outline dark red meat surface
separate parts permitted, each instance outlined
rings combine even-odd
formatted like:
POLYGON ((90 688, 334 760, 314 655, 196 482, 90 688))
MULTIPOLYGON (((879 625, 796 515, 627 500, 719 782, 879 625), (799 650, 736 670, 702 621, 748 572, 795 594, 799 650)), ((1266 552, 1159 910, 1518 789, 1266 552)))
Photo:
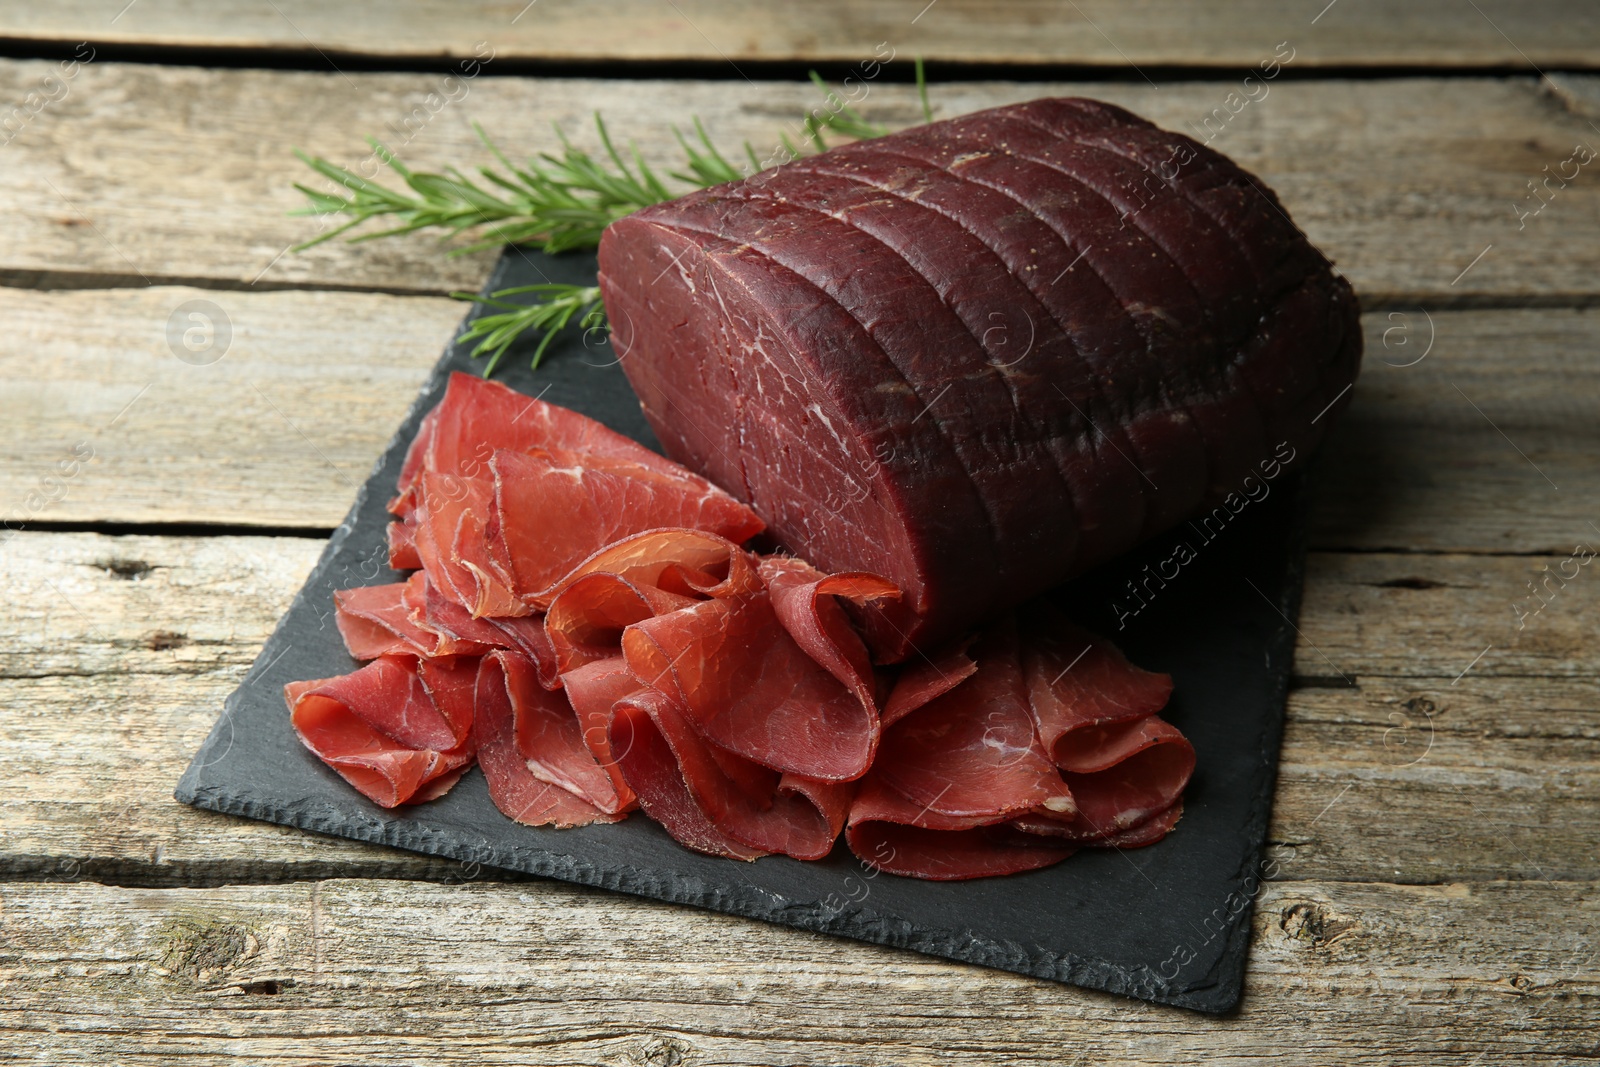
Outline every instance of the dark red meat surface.
POLYGON ((1270 189, 1219 154, 1104 102, 1048 98, 983 112, 832 150, 639 212, 609 226, 600 245, 601 287, 624 368, 668 453, 751 505, 783 547, 824 570, 882 574, 904 594, 863 608, 869 642, 880 663, 938 644, 1237 492, 1261 462, 1303 457, 1331 423, 1358 368, 1361 345, 1354 294, 1288 218, 1270 189))

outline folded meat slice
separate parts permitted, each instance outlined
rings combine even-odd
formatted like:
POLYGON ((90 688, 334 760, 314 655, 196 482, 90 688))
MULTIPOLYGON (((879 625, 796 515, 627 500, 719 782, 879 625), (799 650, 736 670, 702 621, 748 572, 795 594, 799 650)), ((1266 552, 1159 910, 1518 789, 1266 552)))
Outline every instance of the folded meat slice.
MULTIPOLYGON (((475 716, 473 728, 478 761, 483 770, 492 801, 501 813, 517 822, 533 826, 548 825, 563 828, 620 820, 625 815, 607 812, 572 791, 535 774, 519 742, 519 733, 531 733, 537 738, 543 719, 520 730, 516 701, 521 698, 524 711, 543 712, 535 694, 550 695, 538 685, 520 685, 514 696, 505 663, 518 657, 512 653, 497 653, 483 657, 475 681, 475 716)), ((514 665, 511 672, 525 674, 532 669, 530 664, 524 672, 514 665)), ((583 758, 592 760, 585 746, 581 747, 583 758)), ((545 765, 556 762, 555 756, 546 756, 545 765)), ((559 740, 559 727, 554 732, 559 740)))
POLYGON ((687 529, 650 530, 619 540, 586 558, 538 600, 546 603, 569 584, 588 574, 604 572, 617 575, 640 587, 647 586, 690 598, 737 596, 763 588, 754 558, 729 540, 713 533, 687 529))
POLYGON ((876 575, 857 573, 826 575, 802 560, 791 557, 769 556, 760 561, 758 570, 767 587, 777 619, 797 644, 852 692, 865 707, 876 707, 876 682, 868 649, 840 602, 862 605, 901 595, 893 584, 876 575))
POLYGON ((471 736, 474 707, 472 697, 463 691, 463 676, 475 674, 476 664, 469 660, 439 660, 420 664, 412 657, 383 656, 350 674, 334 678, 291 683, 284 689, 293 727, 303 744, 364 795, 385 808, 433 799, 448 791, 475 756, 471 736))
POLYGON ((1012 874, 1051 866, 1071 856, 1075 845, 1038 834, 1021 832, 992 816, 953 816, 937 813, 886 786, 875 773, 864 780, 851 808, 845 836, 850 849, 865 863, 887 872, 908 877, 947 881, 1012 874))
MULTIPOLYGON (((495 449, 508 449, 519 453, 555 447, 599 459, 612 458, 672 476, 684 474, 682 467, 636 442, 575 411, 534 398, 496 382, 456 371, 450 375, 443 398, 434 410, 434 426, 424 441, 416 466, 437 473, 476 479, 485 472, 495 449)), ((406 467, 412 467, 409 454, 406 467)))
POLYGON ((562 675, 559 681, 576 716, 583 741, 596 762, 610 777, 623 810, 636 806, 637 796, 624 778, 617 756, 611 748, 611 725, 618 702, 637 693, 643 689, 619 654, 609 658, 586 663, 562 675))
POLYGON ((880 735, 877 712, 871 701, 863 701, 801 647, 782 625, 766 589, 735 597, 706 600, 667 615, 655 616, 630 625, 623 633, 622 650, 633 673, 642 683, 672 695, 701 734, 712 743, 771 769, 829 781, 850 781, 867 773, 880 735))
POLYGON ((672 700, 660 691, 644 689, 617 701, 614 707, 609 743, 629 785, 636 791, 641 806, 649 817, 663 826, 674 839, 689 848, 712 855, 745 860, 754 860, 767 853, 740 842, 718 827, 692 795, 671 746, 656 725, 651 713, 672 713, 672 700))
POLYGON ((1171 676, 1147 671, 1133 665, 1111 642, 1081 629, 1050 604, 1036 600, 1018 611, 1019 625, 1028 636, 1023 648, 1023 667, 1030 705, 1043 748, 1064 771, 1101 769, 1108 764, 1102 753, 1115 750, 1117 737, 1137 727, 1138 722, 1166 706, 1172 691, 1171 676))
POLYGON ((498 662, 511 705, 515 746, 533 777, 571 792, 609 815, 624 811, 632 797, 619 791, 609 770, 601 766, 585 738, 584 725, 565 691, 552 691, 540 686, 535 665, 530 660, 514 653, 495 653, 493 658, 498 662))
POLYGON ((910 661, 894 676, 892 686, 882 708, 881 721, 885 730, 905 716, 959 685, 977 671, 977 664, 968 654, 973 638, 969 638, 933 656, 922 655, 910 661))
POLYGON ((1142 824, 1178 803, 1196 764, 1193 746, 1175 727, 1153 715, 1141 719, 1102 750, 1097 761, 1081 760, 1084 770, 1063 772, 1077 806, 1076 816, 1068 820, 1046 810, 1036 814, 1070 823, 1077 833, 1086 837, 1108 837, 1142 824))
POLYGON ((709 744, 693 727, 677 702, 659 691, 643 690, 618 702, 612 732, 612 747, 625 779, 637 791, 642 808, 686 846, 715 854, 746 858, 778 852, 809 861, 827 856, 843 827, 849 808, 851 785, 779 773, 709 744))
POLYGON ((631 624, 695 604, 697 599, 665 591, 647 584, 637 584, 608 571, 584 574, 568 584, 552 602, 545 618, 546 636, 556 656, 559 670, 564 674, 590 662, 616 656, 620 653, 623 630, 631 624))
POLYGON ((384 655, 428 655, 436 646, 438 636, 415 624, 411 618, 411 606, 405 602, 406 583, 391 583, 382 585, 355 587, 334 592, 335 621, 350 655, 359 660, 372 660, 384 655))
POLYGON ((662 527, 705 530, 739 544, 762 530, 764 524, 751 510, 702 478, 680 468, 674 474, 613 457, 585 455, 551 447, 528 453, 498 449, 489 463, 494 473, 496 534, 503 541, 518 594, 527 597, 542 593, 592 554, 628 536, 662 527))
POLYGON ((493 557, 494 544, 485 525, 493 510, 494 483, 486 471, 473 478, 423 471, 418 481, 415 544, 416 552, 430 581, 439 591, 477 617, 527 615, 532 610, 511 591, 507 561, 493 557))
POLYGON ((957 818, 999 819, 1042 807, 1064 812, 1074 811, 1071 792, 1038 741, 1024 683, 1016 624, 1009 618, 986 629, 972 648, 977 671, 969 678, 901 719, 884 733, 874 770, 884 785, 931 812, 957 818))
POLYGON ((1177 820, 1175 809, 1196 763, 1192 746, 1179 730, 1155 715, 1166 705, 1172 690, 1171 677, 1137 668, 1110 642, 1080 629, 1050 604, 1035 602, 1018 611, 1021 624, 1029 635, 1022 655, 1028 695, 1041 743, 1061 770, 1075 800, 1076 814, 1039 809, 1016 825, 1034 832, 1053 833, 1081 842, 1130 840, 1135 827, 1142 829, 1142 843, 1158 840, 1165 832, 1156 816, 1171 813, 1167 828, 1177 820))

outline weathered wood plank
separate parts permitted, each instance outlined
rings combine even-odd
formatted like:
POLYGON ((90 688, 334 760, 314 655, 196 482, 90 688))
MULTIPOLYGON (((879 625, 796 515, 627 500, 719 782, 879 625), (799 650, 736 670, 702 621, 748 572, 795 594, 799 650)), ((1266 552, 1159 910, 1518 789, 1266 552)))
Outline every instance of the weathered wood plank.
MULTIPOLYGON (((10 328, 0 339, 0 520, 21 521, 205 522, 330 528, 338 523, 465 308, 455 301, 370 294, 205 292, 180 286, 144 290, 41 292, 0 288, 0 317, 10 328), (180 304, 208 300, 232 323, 232 344, 216 363, 198 367, 176 358, 189 322, 180 314, 176 342, 168 341, 169 321, 180 304), (94 454, 57 485, 80 442, 94 454)), ((1600 316, 1570 309, 1428 312, 1414 310, 1365 316, 1368 356, 1352 407, 1332 435, 1321 465, 1312 543, 1330 548, 1563 553, 1599 534, 1585 508, 1600 476, 1599 381, 1590 353, 1600 344, 1600 316)))
MULTIPOLYGON (((22 534, 0 549, 0 580, 12 594, 0 630, 0 808, 7 812, 0 848, 0 877, 76 877, 159 884, 324 877, 333 874, 459 879, 460 866, 195 812, 170 800, 171 787, 316 557, 318 542, 291 538, 117 538, 85 534, 22 534)), ((1514 877, 1600 878, 1600 707, 1593 682, 1595 652, 1583 639, 1596 592, 1575 583, 1568 602, 1548 609, 1506 653, 1486 655, 1462 680, 1451 682, 1472 653, 1457 653, 1455 638, 1412 629, 1417 615, 1441 615, 1462 632, 1498 635, 1510 618, 1496 596, 1458 588, 1419 590, 1383 585, 1416 577, 1419 562, 1474 574, 1488 587, 1511 582, 1528 559, 1314 555, 1302 628, 1296 673, 1337 680, 1323 653, 1355 684, 1350 688, 1305 687, 1292 694, 1272 832, 1284 878, 1427 882, 1514 877), (1571 675, 1568 679, 1527 677, 1537 671, 1571 675)))
POLYGON ((1593 883, 1520 882, 1420 887, 1336 884, 1268 885, 1258 901, 1246 1000, 1235 1018, 1214 1018, 763 924, 553 884, 429 886, 414 883, 336 881, 202 890, 133 890, 87 885, 4 885, 1 1028, 17 1062, 162 1064, 231 1058, 247 1040, 251 1062, 746 1064, 784 1062, 884 1064, 1270 1062, 1373 1064, 1568 1063, 1593 1056, 1600 1009, 1593 883))
POLYGON ((0 288, 0 307, 8 328, 0 346, 0 421, 7 444, 0 507, 8 520, 191 521, 330 528, 339 522, 465 311, 465 304, 447 299, 300 291, 242 293, 159 287, 59 294, 0 288))
POLYGON ((287 0, 264 7, 235 0, 218 4, 75 0, 8 9, 0 23, 0 36, 20 40, 275 50, 341 59, 341 53, 415 59, 473 55, 474 45, 490 41, 500 57, 561 60, 697 60, 715 63, 756 60, 856 61, 880 41, 933 60, 1030 64, 1248 66, 1280 38, 1294 39, 1308 65, 1373 66, 1385 65, 1593 66, 1600 29, 1592 7, 1570 0, 1483 0, 1480 13, 1449 0, 1423 0, 1399 8, 1374 0, 1344 0, 1335 8, 1273 0, 1197 4, 1168 0, 1131 4, 1090 0, 1062 6, 1027 0, 892 0, 863 6, 838 0, 802 5, 738 3, 734 0, 625 0, 608 4, 603 16, 575 0, 448 3, 441 0, 409 0, 359 14, 305 0, 287 0))
MULTIPOLYGON (((315 221, 286 215, 301 202, 291 183, 313 176, 289 154, 297 146, 363 170, 367 135, 381 136, 414 168, 492 162, 468 126, 477 119, 513 154, 550 149, 554 120, 592 144, 591 111, 603 111, 617 136, 637 140, 648 158, 669 162, 679 155, 669 127, 699 113, 718 142, 732 149, 749 138, 766 157, 819 95, 805 83, 540 79, 202 69, 88 62, 63 82, 54 63, 0 60, 0 101, 57 96, 7 129, 7 179, 0 199, 12 227, 0 257, 0 279, 15 284, 69 285, 210 279, 212 284, 350 286, 436 293, 477 286, 486 272, 485 255, 446 260, 431 236, 284 252, 318 232, 315 221)), ((1276 81, 1248 87, 1254 103, 1237 94, 1242 82, 954 83, 935 87, 936 111, 945 116, 1047 94, 1088 94, 1124 104, 1169 127, 1198 133, 1270 182, 1311 238, 1334 257, 1367 299, 1380 301, 1494 299, 1589 300, 1597 290, 1580 251, 1600 241, 1600 185, 1587 170, 1539 195, 1551 199, 1540 214, 1528 183, 1571 170, 1575 143, 1600 148, 1596 129, 1530 78, 1276 81)), ((870 116, 893 124, 919 121, 912 87, 863 82, 860 103, 870 116)), ((1277 36, 1267 35, 1260 55, 1270 58, 1277 36)))

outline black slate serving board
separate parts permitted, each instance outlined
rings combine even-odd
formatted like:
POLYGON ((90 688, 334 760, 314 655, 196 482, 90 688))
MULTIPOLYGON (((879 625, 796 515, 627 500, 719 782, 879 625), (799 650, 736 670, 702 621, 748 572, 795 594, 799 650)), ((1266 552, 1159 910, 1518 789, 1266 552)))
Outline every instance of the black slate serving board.
MULTIPOLYGON (((1303 489, 1298 478, 1282 477, 1219 529, 1190 527, 1068 585, 1054 596, 1086 625, 1114 638, 1136 664, 1173 674, 1176 688, 1166 716, 1192 740, 1199 758, 1182 821, 1168 839, 1142 850, 1082 852, 1048 870, 995 879, 942 884, 872 874, 841 845, 825 861, 805 863, 774 855, 750 864, 688 852, 641 814, 619 823, 562 831, 523 827, 498 814, 476 769, 442 800, 389 812, 369 803, 308 752, 293 734, 281 691, 286 682, 353 670, 332 619, 333 590, 400 579, 386 563, 384 507, 420 418, 441 396, 449 371, 481 367, 453 344, 436 368, 314 569, 177 786, 176 799, 201 808, 742 915, 1209 1012, 1230 1011, 1240 998, 1252 907, 1274 783, 1302 576, 1303 489), (1195 553, 1137 614, 1125 583, 1151 567, 1171 574, 1177 541, 1186 540, 1195 553)), ((509 351, 498 377, 513 387, 584 413, 653 447, 657 445, 603 336, 573 333, 553 343, 537 373, 529 370, 527 346, 509 351)), ((592 255, 549 256, 512 249, 498 263, 487 289, 554 281, 590 283, 596 270, 592 255)))

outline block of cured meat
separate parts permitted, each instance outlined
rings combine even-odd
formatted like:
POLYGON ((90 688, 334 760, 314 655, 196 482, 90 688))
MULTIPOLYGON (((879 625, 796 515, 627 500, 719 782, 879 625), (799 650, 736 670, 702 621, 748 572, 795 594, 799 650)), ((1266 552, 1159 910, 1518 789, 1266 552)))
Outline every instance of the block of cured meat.
POLYGON ((600 244, 600 283, 622 365, 667 453, 749 503, 782 547, 826 570, 884 575, 904 593, 862 608, 875 657, 889 663, 948 638, 1250 486, 1245 480, 1303 459, 1347 401, 1361 353, 1357 300, 1262 183, 1216 152, 1105 103, 1083 99, 1037 99, 850 145, 640 211, 609 226, 600 244))

